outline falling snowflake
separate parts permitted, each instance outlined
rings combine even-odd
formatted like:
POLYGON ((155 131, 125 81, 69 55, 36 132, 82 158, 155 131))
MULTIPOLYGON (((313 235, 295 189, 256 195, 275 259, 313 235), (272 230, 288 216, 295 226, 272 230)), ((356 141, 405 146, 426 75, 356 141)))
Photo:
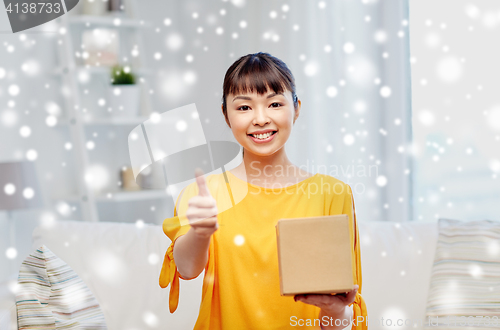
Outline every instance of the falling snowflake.
POLYGON ((14 84, 8 87, 8 93, 12 96, 17 96, 19 94, 20 90, 19 86, 18 86, 14 84))
POLYGON ((155 265, 159 263, 160 259, 158 255, 159 254, 154 253, 150 253, 148 257, 148 261, 151 265, 155 265))
POLYGON ((442 59, 437 63, 436 70, 438 76, 443 82, 448 83, 453 83, 458 81, 461 77, 463 73, 463 68, 461 63, 459 59, 455 57, 451 56, 450 57, 446 57, 442 59))
POLYGON ((9 196, 14 194, 16 190, 16 189, 15 185, 11 183, 6 183, 4 187, 4 193, 9 196))
POLYGON ((330 86, 326 89, 326 93, 328 97, 333 98, 337 96, 338 92, 337 88, 334 86, 330 86))
POLYGON ((246 2, 246 0, 231 0, 231 3, 237 7, 241 7, 240 8, 245 6, 246 2))
POLYGON ((143 320, 148 326, 153 327, 157 327, 157 326, 159 323, 158 317, 153 313, 148 311, 143 314, 143 320))
POLYGON ((6 250, 6 256, 7 258, 12 260, 16 258, 18 254, 17 249, 13 248, 15 247, 11 247, 6 250))
POLYGON ((51 116, 46 117, 46 120, 45 121, 47 126, 52 127, 56 125, 57 123, 57 118, 55 116, 49 115, 51 116))
POLYGON ((234 244, 238 246, 240 246, 244 244, 245 243, 245 239, 243 235, 236 235, 234 238, 234 244))
POLYGON ((172 33, 170 34, 169 34, 166 40, 167 48, 173 51, 176 51, 180 49, 183 45, 183 39, 181 35, 177 33, 172 33))
POLYGON ((348 145, 352 145, 355 141, 355 139, 353 135, 351 134, 346 134, 343 139, 344 144, 350 146, 348 145))
POLYGON ((385 176, 381 175, 376 178, 376 183, 379 187, 383 187, 386 186, 387 182, 387 178, 385 176))
POLYGON ((31 187, 27 187, 23 189, 23 197, 28 200, 33 198, 35 194, 34 190, 31 187))
POLYGON ((346 54, 350 54, 354 52, 355 48, 354 44, 348 42, 344 44, 343 49, 346 54))
POLYGON ((425 109, 418 112, 418 118, 419 120, 422 124, 423 125, 427 127, 433 125, 435 122, 435 117, 433 113, 430 111, 425 109))
POLYGON ((186 84, 190 85, 196 82, 197 78, 196 73, 193 71, 186 71, 183 76, 183 80, 186 84))
POLYGON ((377 30, 374 35, 374 38, 376 42, 381 44, 386 42, 388 38, 387 34, 385 30, 377 30))
POLYGON ((21 69, 24 72, 29 76, 33 77, 39 74, 40 70, 40 65, 38 61, 34 60, 28 60, 22 64, 21 69))
POLYGON ((61 114, 61 110, 60 106, 56 103, 52 101, 50 101, 45 104, 45 109, 47 113, 54 116, 58 116, 61 114))
POLYGON ((1 115, 1 121, 3 125, 7 127, 11 127, 16 125, 18 120, 18 116, 16 112, 12 110, 5 110, 1 115))
POLYGON ((70 205, 65 202, 60 202, 56 205, 56 209, 58 213, 64 216, 68 216, 71 214, 71 210, 70 205))
POLYGON ((304 68, 304 73, 308 76, 310 77, 315 75, 317 73, 318 69, 318 64, 315 62, 308 62, 304 68))
POLYGON ((380 95, 385 98, 389 97, 390 96, 392 91, 391 92, 391 88, 387 86, 383 86, 380 90, 380 95))
POLYGON ((30 161, 34 161, 38 158, 38 154, 36 150, 32 149, 31 149, 26 152, 26 158, 30 161))
POLYGON ((31 134, 31 128, 28 126, 22 126, 19 131, 19 133, 22 137, 26 138, 30 136, 31 134))

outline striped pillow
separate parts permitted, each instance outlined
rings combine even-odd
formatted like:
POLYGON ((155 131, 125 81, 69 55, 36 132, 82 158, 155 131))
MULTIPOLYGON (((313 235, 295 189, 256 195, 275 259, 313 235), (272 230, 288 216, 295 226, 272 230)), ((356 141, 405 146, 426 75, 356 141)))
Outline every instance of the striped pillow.
POLYGON ((63 261, 52 253, 44 244, 36 251, 25 259, 21 265, 18 280, 19 285, 16 295, 18 330, 29 329, 107 329, 104 316, 95 297, 79 276, 63 261))
POLYGON ((425 329, 435 329, 437 325, 442 329, 461 329, 500 328, 500 222, 486 220, 465 222, 448 219, 439 219, 439 235, 430 283, 430 287, 426 310, 425 329))

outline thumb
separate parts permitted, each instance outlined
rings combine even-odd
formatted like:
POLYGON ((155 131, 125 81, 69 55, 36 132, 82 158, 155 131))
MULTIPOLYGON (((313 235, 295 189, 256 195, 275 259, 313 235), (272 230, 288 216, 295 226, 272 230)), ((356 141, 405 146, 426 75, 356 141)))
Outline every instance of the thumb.
POLYGON ((210 193, 206 184, 206 182, 203 171, 199 168, 196 168, 195 171, 196 180, 199 191, 199 196, 210 196, 210 193))
POLYGON ((354 301, 357 293, 359 289, 359 285, 354 285, 354 287, 352 291, 348 292, 346 299, 348 301, 354 301))

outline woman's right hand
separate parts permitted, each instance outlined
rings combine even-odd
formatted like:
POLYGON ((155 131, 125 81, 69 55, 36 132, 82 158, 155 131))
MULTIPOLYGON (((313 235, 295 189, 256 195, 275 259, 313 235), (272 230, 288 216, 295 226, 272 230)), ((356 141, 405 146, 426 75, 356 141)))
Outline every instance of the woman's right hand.
POLYGON ((218 229, 217 214, 218 213, 215 199, 211 196, 208 188, 206 182, 203 171, 198 168, 195 171, 196 180, 199 191, 198 195, 191 198, 188 202, 188 208, 186 212, 186 215, 192 228, 197 236, 205 238, 209 237, 218 229))

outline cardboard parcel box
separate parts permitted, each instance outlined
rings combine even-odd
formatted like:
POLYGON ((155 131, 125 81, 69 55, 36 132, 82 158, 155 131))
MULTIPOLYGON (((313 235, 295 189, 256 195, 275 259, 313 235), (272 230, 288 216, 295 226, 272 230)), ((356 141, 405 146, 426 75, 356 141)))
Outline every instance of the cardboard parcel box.
POLYGON ((280 291, 282 296, 289 296, 299 294, 310 294, 314 293, 321 294, 342 293, 353 290, 353 272, 354 260, 352 260, 352 245, 349 228, 349 220, 347 214, 300 218, 282 219, 278 220, 276 227, 280 283, 280 291))

